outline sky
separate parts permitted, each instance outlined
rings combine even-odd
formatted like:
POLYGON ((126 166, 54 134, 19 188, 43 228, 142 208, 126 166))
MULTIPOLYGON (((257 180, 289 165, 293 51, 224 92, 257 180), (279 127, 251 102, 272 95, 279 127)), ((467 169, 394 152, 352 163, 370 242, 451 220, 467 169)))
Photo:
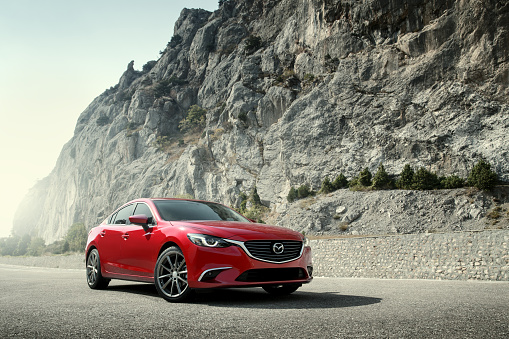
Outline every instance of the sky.
POLYGON ((64 144, 71 139, 77 119, 91 101, 105 90, 116 84, 130 61, 134 60, 134 68, 140 70, 147 61, 159 59, 159 55, 173 35, 174 24, 183 8, 203 8, 213 12, 218 6, 218 0, 147 0, 143 1, 121 0, 92 0, 84 1, 62 0, 0 0, 0 159, 0 201, 3 211, 0 223, 0 237, 8 237, 11 233, 13 217, 18 205, 31 187, 50 173, 64 144))

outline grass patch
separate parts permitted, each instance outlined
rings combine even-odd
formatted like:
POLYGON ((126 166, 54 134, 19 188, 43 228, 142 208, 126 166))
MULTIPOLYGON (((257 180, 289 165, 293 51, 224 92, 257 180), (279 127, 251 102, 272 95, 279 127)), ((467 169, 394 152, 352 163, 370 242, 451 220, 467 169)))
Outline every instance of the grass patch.
POLYGON ((315 197, 311 197, 299 201, 299 207, 303 209, 309 210, 311 206, 315 203, 316 203, 316 199, 315 197))

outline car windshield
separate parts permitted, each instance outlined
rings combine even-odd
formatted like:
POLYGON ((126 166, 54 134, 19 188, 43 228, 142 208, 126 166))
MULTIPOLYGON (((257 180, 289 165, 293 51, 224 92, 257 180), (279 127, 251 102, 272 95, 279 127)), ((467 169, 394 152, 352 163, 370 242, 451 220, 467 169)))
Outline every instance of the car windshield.
POLYGON ((160 216, 165 220, 170 221, 198 220, 203 221, 231 221, 248 222, 248 220, 238 213, 231 209, 223 205, 209 202, 192 201, 182 200, 155 200, 154 203, 159 212, 160 216))

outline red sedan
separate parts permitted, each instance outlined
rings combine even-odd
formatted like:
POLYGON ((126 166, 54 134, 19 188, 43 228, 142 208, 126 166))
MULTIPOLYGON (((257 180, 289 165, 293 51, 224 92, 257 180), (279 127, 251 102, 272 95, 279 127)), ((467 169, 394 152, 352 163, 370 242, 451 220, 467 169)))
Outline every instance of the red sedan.
POLYGON ((289 294, 295 291, 304 283, 312 281, 312 269, 311 250, 302 234, 285 228, 254 223, 233 210, 223 205, 204 201, 177 199, 138 199, 127 203, 118 209, 99 225, 89 232, 86 250, 86 266, 87 282, 90 288, 97 289, 106 288, 111 279, 120 279, 154 283, 159 294, 168 301, 183 301, 190 297, 194 289, 205 288, 260 286, 268 292, 274 294, 289 294))

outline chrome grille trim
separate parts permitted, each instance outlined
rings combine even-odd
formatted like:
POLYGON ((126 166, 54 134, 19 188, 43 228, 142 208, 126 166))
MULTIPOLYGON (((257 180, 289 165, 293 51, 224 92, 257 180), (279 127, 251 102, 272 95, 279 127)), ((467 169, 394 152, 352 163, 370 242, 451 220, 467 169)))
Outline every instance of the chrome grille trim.
POLYGON ((304 249, 304 245, 302 241, 280 240, 252 240, 245 242, 227 239, 223 239, 226 241, 241 247, 249 257, 260 261, 278 264, 290 262, 299 259, 302 255, 304 249), (269 254, 273 243, 282 243, 285 247, 285 251, 286 253, 287 244, 292 252, 281 255, 269 254), (251 250, 251 252, 246 245, 247 242, 251 250), (300 250, 296 247, 299 246, 300 250))

